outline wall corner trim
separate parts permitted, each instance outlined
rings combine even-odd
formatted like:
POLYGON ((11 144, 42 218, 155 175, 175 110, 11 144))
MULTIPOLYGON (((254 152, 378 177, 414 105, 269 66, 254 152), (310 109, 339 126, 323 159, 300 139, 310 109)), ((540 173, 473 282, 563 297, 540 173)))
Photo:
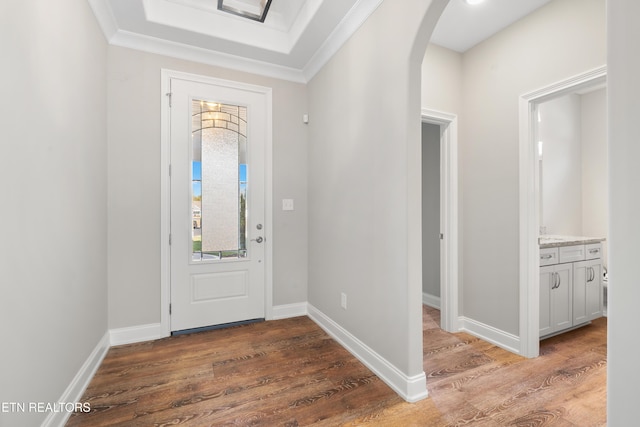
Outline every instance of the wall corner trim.
POLYGON ((474 320, 461 316, 459 319, 459 325, 461 326, 461 330, 498 346, 506 350, 516 354, 521 354, 520 349, 520 338, 517 336, 498 329, 474 320))
POLYGON ((166 337, 162 332, 161 324, 159 322, 154 324, 150 324, 114 329, 109 330, 110 340, 110 345, 112 346, 128 344, 158 339, 166 337))
MULTIPOLYGON (((60 397, 59 402, 80 402, 81 398, 110 347, 110 337, 109 330, 105 333, 79 370, 69 385, 60 397)), ((45 427, 64 426, 72 413, 66 411, 58 412, 53 411, 49 413, 40 427, 45 427)))
POLYGON ((335 322, 325 314, 310 304, 308 304, 308 316, 327 333, 372 371, 406 401, 412 403, 423 399, 428 396, 426 385, 426 376, 424 372, 418 375, 412 376, 408 376, 402 372, 392 364, 335 322))

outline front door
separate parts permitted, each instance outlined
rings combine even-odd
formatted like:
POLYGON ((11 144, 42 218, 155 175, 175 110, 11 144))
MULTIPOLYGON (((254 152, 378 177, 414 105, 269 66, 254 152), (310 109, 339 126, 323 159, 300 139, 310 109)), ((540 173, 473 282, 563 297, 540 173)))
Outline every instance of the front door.
POLYGON ((267 96, 263 93, 242 89, 224 83, 214 84, 171 78, 170 134, 171 266, 171 331, 177 331, 263 318, 265 317, 265 247, 264 243, 265 207, 265 149, 267 133, 267 96))

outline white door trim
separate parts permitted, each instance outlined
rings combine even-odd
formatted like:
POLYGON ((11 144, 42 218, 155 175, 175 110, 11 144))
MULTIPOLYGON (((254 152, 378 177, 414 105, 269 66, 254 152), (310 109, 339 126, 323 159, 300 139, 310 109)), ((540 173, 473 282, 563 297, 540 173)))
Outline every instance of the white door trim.
POLYGON ((273 225, 272 172, 273 168, 272 145, 272 88, 170 70, 162 69, 161 74, 161 228, 160 232, 161 250, 161 273, 160 284, 161 288, 160 307, 161 319, 160 324, 162 336, 169 336, 171 332, 169 307, 170 301, 170 249, 169 245, 171 205, 170 207, 170 105, 171 79, 179 79, 208 84, 216 85, 264 94, 267 98, 267 134, 265 138, 265 272, 265 318, 270 321, 273 317, 273 282, 272 278, 273 264, 273 236, 272 231, 273 225))
POLYGON ((440 125, 441 129, 440 152, 441 180, 440 205, 441 230, 443 237, 441 252, 441 329, 450 332, 459 332, 458 285, 458 153, 458 120, 456 115, 422 108, 422 122, 440 125))
POLYGON ((537 105, 545 101, 562 96, 580 89, 606 82, 607 67, 605 65, 521 96, 519 102, 519 134, 520 228, 519 234, 520 250, 519 268, 520 272, 520 355, 531 358, 539 356, 539 248, 538 241, 540 220, 539 215, 540 198, 539 191, 539 164, 537 160, 537 147, 534 122, 537 105))

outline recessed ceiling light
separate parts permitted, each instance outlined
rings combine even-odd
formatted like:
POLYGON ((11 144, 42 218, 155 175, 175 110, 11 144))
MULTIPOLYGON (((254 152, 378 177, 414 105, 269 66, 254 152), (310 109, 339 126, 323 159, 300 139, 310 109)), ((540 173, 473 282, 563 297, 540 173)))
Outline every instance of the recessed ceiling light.
POLYGON ((481 3, 485 1, 483 0, 464 0, 465 2, 466 3, 470 5, 476 5, 481 3))

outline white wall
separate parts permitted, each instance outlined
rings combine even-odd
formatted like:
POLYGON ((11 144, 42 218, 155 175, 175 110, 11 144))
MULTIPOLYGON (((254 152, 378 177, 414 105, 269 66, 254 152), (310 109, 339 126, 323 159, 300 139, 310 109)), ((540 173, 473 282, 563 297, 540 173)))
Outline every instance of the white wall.
POLYGON ((303 85, 180 60, 119 47, 109 46, 108 75, 109 113, 109 211, 109 328, 118 328, 156 323, 160 322, 160 151, 160 72, 162 68, 266 86, 273 88, 273 194, 274 200, 273 229, 273 298, 274 306, 307 301, 307 183, 306 173, 307 151, 307 127, 302 122, 302 115, 307 112, 306 89, 303 85), (283 198, 295 199, 295 212, 282 212, 280 203, 283 198))
MULTIPOLYGON (((542 175, 543 224, 548 234, 576 235, 608 238, 608 185, 607 148, 606 89, 599 89, 582 95, 571 94, 541 104, 539 109, 542 122, 538 124, 540 140, 544 141, 542 175)), ((605 266, 607 263, 607 240, 603 244, 605 266)))
MULTIPOLYGON (((609 212, 608 208, 609 194, 608 146, 607 137, 607 122, 606 89, 600 89, 581 96, 582 126, 581 132, 582 136, 582 217, 583 235, 601 237, 608 237, 608 228, 609 212)), ((608 241, 603 241, 603 254, 605 266, 608 265, 607 259, 608 255, 608 241)))
POLYGON ((433 297, 440 298, 440 172, 440 125, 423 122, 422 127, 422 234, 422 292, 433 297))
POLYGON ((608 388, 607 393, 608 411, 607 422, 610 427, 623 427, 633 424, 637 418, 637 386, 640 382, 640 370, 637 363, 640 346, 637 337, 638 302, 640 298, 640 287, 638 283, 638 243, 640 239, 640 201, 638 194, 640 146, 637 139, 640 132, 640 102, 640 86, 636 83, 640 72, 640 27, 637 20, 640 15, 640 3, 635 0, 609 0, 607 4, 608 64, 608 107, 610 219, 609 224, 610 277, 608 299, 608 388))
POLYGON ((583 234, 582 215, 583 211, 582 188, 582 118, 581 97, 576 94, 570 94, 539 104, 538 140, 543 142, 541 169, 541 199, 542 207, 541 226, 545 227, 548 234, 578 236, 583 234))
MULTIPOLYGON (((0 191, 2 198, 0 229, 0 322, 3 330, 0 357, 0 402, 58 402, 77 372, 107 331, 106 109, 106 43, 86 1, 11 0, 0 2, 0 49, 3 59, 0 75, 0 191)), ((41 424, 47 413, 0 413, 0 427, 34 426, 41 424)))
POLYGON ((459 168, 461 175, 461 208, 463 304, 461 315, 514 335, 519 335, 519 241, 518 98, 523 94, 606 64, 605 0, 555 0, 491 38, 463 54, 463 113, 460 121, 459 168))
POLYGON ((462 99, 463 95, 462 86, 462 54, 434 44, 429 44, 427 48, 423 59, 421 72, 422 77, 421 92, 421 104, 422 108, 429 109, 459 115, 462 113, 462 99))

